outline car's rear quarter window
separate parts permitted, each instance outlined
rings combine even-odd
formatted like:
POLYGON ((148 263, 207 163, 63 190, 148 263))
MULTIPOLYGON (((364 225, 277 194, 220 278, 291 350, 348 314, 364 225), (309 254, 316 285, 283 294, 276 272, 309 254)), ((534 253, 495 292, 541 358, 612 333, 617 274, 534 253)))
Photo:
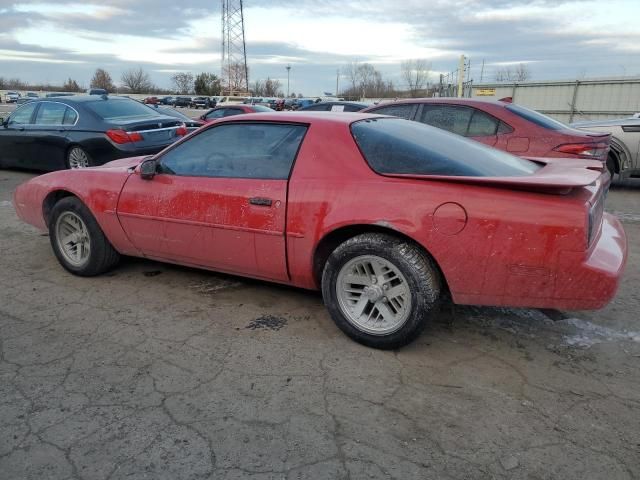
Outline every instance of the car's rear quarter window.
POLYGON ((540 168, 538 164, 486 146, 482 144, 445 131, 415 122, 399 119, 378 118, 358 121, 351 125, 352 134, 366 161, 375 172, 382 174, 405 174, 490 177, 495 176, 524 176, 534 172, 540 168))

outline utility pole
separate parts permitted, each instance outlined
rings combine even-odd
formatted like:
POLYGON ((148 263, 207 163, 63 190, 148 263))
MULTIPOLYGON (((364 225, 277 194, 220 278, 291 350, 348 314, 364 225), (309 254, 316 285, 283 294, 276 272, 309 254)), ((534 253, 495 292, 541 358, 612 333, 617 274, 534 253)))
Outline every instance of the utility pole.
POLYGON ((484 82, 483 81, 483 76, 485 63, 485 59, 483 59, 482 62, 480 77, 480 83, 484 82))
POLYGON ((458 80, 457 97, 462 99, 463 95, 463 86, 465 73, 465 56, 461 54, 460 58, 458 72, 458 80))
POLYGON ((289 63, 286 67, 287 73, 287 99, 289 96, 290 76, 290 73, 291 67, 289 63))
POLYGON ((339 83, 340 69, 337 69, 336 74, 336 90, 335 94, 337 98, 339 95, 339 83))

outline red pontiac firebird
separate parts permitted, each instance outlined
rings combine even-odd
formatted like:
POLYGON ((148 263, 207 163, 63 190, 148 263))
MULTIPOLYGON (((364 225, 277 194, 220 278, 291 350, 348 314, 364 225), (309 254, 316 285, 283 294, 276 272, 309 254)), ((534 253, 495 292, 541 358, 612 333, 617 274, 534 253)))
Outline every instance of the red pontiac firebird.
POLYGON ((15 210, 24 221, 49 232, 54 253, 64 268, 77 275, 96 275, 114 267, 123 254, 226 272, 321 291, 326 305, 337 326, 356 341, 376 348, 395 348, 407 344, 421 332, 439 298, 446 293, 458 304, 584 309, 600 309, 614 297, 627 257, 626 236, 617 218, 603 212, 609 177, 601 162, 581 159, 523 159, 426 125, 397 118, 357 113, 292 113, 242 115, 226 118, 204 127, 154 156, 122 159, 94 168, 49 173, 28 181, 15 191, 15 210))

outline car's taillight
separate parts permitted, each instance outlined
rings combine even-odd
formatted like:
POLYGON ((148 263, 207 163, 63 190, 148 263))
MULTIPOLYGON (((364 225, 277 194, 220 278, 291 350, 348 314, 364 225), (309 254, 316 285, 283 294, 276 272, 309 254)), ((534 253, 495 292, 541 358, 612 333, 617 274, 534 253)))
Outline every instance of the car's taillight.
POLYGON ((182 125, 176 129, 176 135, 179 136, 183 136, 187 135, 188 131, 185 125, 184 124, 182 125))
POLYGON ((598 198, 593 205, 589 204, 588 219, 587 246, 590 246, 602 222, 604 211, 605 195, 602 191, 598 198))
POLYGON ((136 132, 127 132, 123 130, 119 129, 112 129, 106 131, 106 135, 114 142, 118 144, 123 144, 137 142, 144 140, 141 134, 136 132))
POLYGON ((605 143, 573 143, 571 144, 565 144, 557 146, 554 150, 555 151, 572 155, 580 156, 585 158, 604 159, 609 149, 609 145, 605 143))

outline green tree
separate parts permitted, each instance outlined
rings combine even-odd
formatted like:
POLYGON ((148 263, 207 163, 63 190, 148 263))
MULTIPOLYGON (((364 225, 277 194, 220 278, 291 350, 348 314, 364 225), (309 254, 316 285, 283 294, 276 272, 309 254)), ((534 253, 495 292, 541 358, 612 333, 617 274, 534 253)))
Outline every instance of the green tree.
POLYGON ((216 96, 220 95, 222 90, 221 81, 215 74, 203 72, 199 74, 195 77, 194 85, 195 93, 199 95, 212 96, 216 96))

